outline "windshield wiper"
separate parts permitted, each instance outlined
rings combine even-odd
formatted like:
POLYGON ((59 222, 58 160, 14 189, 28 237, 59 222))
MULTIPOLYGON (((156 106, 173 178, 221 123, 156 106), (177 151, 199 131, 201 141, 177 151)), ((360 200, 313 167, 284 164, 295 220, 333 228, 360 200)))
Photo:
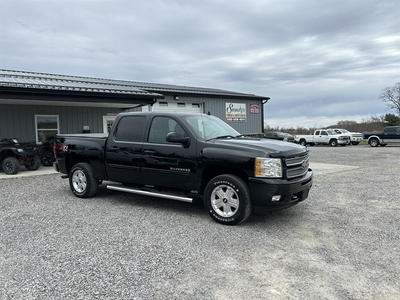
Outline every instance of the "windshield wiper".
POLYGON ((207 141, 214 140, 212 139, 217 139, 232 138, 237 138, 245 136, 241 134, 240 135, 234 136, 230 135, 226 135, 218 136, 213 138, 207 139, 207 141))

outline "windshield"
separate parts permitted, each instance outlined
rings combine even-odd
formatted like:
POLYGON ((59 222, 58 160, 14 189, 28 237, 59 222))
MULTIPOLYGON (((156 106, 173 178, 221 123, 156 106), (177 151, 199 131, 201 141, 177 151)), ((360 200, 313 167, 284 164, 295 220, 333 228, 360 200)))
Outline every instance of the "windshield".
POLYGON ((328 134, 331 135, 337 135, 338 133, 333 130, 327 130, 328 134))
POLYGON ((349 133, 349 131, 345 129, 341 129, 342 133, 349 133))
POLYGON ((185 118, 190 127, 191 127, 198 137, 208 140, 220 137, 236 137, 241 134, 226 123, 220 119, 214 116, 206 115, 192 115, 194 116, 189 116, 185 118))

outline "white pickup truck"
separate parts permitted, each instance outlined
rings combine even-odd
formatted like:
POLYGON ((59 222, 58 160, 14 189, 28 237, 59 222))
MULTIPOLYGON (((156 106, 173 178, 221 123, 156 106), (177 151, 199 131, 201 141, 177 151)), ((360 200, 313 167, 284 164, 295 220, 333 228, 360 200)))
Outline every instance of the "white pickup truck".
POLYGON ((299 143, 299 144, 304 146, 308 145, 325 144, 334 147, 338 145, 344 146, 350 143, 350 137, 347 135, 339 134, 333 130, 329 129, 320 129, 314 131, 314 134, 310 135, 295 135, 295 142, 299 143))
POLYGON ((336 133, 344 135, 348 135, 350 138, 350 143, 353 145, 357 145, 363 140, 363 136, 362 133, 355 132, 351 132, 345 129, 337 128, 332 128, 336 133))

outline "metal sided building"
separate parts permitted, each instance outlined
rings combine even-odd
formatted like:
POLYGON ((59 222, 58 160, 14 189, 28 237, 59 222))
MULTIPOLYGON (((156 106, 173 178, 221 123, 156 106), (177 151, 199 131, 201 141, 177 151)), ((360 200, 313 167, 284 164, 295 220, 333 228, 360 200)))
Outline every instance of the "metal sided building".
POLYGON ((217 89, 137 82, 131 81, 38 73, 0 69, 0 138, 17 138, 22 141, 26 141, 40 143, 58 133, 93 133, 108 132, 117 114, 124 111, 184 111, 207 113, 217 116, 243 134, 263 133, 263 105, 270 99, 266 97, 217 89))

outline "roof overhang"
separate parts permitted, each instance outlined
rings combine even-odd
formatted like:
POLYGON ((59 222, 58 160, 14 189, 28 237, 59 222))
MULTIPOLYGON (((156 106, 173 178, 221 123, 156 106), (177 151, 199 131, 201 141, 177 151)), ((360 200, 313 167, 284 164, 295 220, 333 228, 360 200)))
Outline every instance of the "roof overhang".
POLYGON ((131 108, 141 106, 154 104, 159 99, 163 99, 165 96, 158 94, 150 94, 136 95, 120 93, 93 92, 54 90, 50 90, 33 88, 5 87, 0 86, 0 104, 38 105, 65 106, 105 107, 131 108))

